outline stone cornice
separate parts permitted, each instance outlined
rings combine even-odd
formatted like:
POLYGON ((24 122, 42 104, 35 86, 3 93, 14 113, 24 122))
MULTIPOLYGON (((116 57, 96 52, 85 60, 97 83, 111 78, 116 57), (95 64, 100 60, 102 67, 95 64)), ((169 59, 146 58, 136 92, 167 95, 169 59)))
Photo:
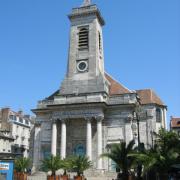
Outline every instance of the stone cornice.
POLYGON ((76 18, 83 17, 91 15, 96 15, 96 17, 97 17, 99 21, 102 26, 105 25, 105 22, 99 10, 96 5, 89 5, 91 6, 86 6, 78 8, 73 8, 72 13, 68 15, 68 16, 71 21, 76 18))

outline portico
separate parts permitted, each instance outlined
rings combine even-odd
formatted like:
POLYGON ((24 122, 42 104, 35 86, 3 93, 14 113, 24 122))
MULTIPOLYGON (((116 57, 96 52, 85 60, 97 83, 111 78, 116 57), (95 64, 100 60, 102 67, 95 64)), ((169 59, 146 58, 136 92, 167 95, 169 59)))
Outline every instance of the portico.
MULTIPOLYGON (((79 141, 84 147, 85 145, 85 152, 80 152, 82 153, 86 153, 83 155, 86 155, 91 161, 93 160, 92 156, 93 152, 93 149, 92 144, 95 141, 94 147, 96 152, 96 156, 98 159, 96 164, 96 168, 98 169, 102 169, 102 161, 100 157, 103 151, 102 142, 103 137, 102 136, 102 122, 104 118, 103 114, 99 115, 95 114, 91 116, 87 115, 83 117, 82 118, 79 114, 79 121, 81 121, 85 126, 84 130, 86 134, 85 133, 85 138, 83 132, 82 135, 77 138, 75 137, 68 141, 67 135, 67 131, 71 131, 73 135, 73 131, 70 130, 73 128, 67 125, 72 124, 71 121, 74 121, 74 123, 78 120, 74 119, 75 120, 66 117, 62 118, 62 114, 57 112, 54 115, 52 122, 52 133, 51 138, 52 136, 51 145, 51 154, 55 155, 60 154, 61 158, 64 159, 67 155, 67 148, 67 144, 71 144, 71 148, 68 148, 69 149, 71 149, 71 154, 79 153, 77 152, 73 152, 74 150, 73 149, 75 145, 77 146, 79 141), (60 130, 61 138, 59 139, 58 140, 57 127, 59 123, 60 125, 60 130), (58 149, 57 145, 57 141, 60 141, 60 151, 58 154, 57 149, 58 149), (97 132, 92 132, 92 124, 96 126, 97 127, 93 128, 97 132), (78 143, 74 145, 72 142, 73 140, 77 142, 78 143), (61 119, 60 116, 59 116, 61 114, 61 119), (81 143, 84 142, 86 143, 81 143), (93 140, 94 137, 94 141, 93 140)), ((80 129, 76 129, 78 127, 73 127, 77 130, 75 131, 81 131, 81 127, 78 128, 80 129)), ((72 117, 74 117, 73 112, 68 112, 69 115, 70 113, 72 117)))

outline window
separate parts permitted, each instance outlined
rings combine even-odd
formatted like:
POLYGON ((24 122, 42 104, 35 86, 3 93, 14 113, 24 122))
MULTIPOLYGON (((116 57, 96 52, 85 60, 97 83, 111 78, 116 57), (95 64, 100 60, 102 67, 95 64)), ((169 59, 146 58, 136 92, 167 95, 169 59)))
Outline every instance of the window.
POLYGON ((27 120, 25 120, 25 124, 28 125, 29 125, 29 121, 27 120))
POLYGON ((161 110, 162 109, 158 108, 156 110, 156 120, 157 122, 161 122, 161 110))
POLYGON ((102 47, 102 41, 101 43, 102 39, 101 41, 101 35, 99 31, 99 50, 101 53, 102 47))
POLYGON ((11 120, 13 120, 13 115, 10 115, 9 118, 11 120))
POLYGON ((19 118, 19 122, 23 123, 23 120, 20 116, 19 118))
POLYGON ((17 119, 15 115, 13 118, 16 122, 17 119))
POLYGON ((87 49, 89 45, 89 32, 88 28, 81 28, 79 31, 79 49, 87 49))

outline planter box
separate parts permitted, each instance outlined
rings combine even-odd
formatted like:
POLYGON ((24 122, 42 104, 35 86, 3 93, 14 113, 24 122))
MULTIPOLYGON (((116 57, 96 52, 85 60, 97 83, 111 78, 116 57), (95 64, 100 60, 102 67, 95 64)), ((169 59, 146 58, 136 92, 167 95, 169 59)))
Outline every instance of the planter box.
POLYGON ((47 180, 60 180, 60 176, 47 176, 47 180))
POLYGON ((82 176, 76 176, 75 175, 74 180, 83 180, 86 179, 82 176))
POLYGON ((69 180, 69 179, 68 175, 62 175, 60 179, 61 180, 69 180))
POLYGON ((135 180, 135 177, 133 175, 129 175, 128 180, 135 180))
POLYGON ((14 180, 27 180, 27 174, 24 173, 14 172, 14 180))
POLYGON ((168 180, 168 174, 162 174, 160 175, 159 173, 158 178, 159 176, 159 180, 168 180))

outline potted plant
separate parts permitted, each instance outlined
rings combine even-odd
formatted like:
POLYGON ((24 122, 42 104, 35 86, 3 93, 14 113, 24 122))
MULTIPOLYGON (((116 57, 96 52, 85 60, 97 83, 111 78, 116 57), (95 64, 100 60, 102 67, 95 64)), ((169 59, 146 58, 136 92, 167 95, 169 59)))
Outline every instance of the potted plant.
POLYGON ((74 177, 74 180, 82 180, 86 179, 84 177, 84 171, 92 167, 92 165, 91 161, 89 161, 88 157, 84 156, 74 156, 73 158, 72 156, 71 162, 71 166, 73 170, 74 171, 78 174, 74 177))
POLYGON ((68 158, 66 158, 62 160, 61 163, 61 169, 65 170, 64 171, 63 175, 61 175, 61 180, 68 180, 69 178, 68 173, 67 175, 67 170, 71 169, 70 168, 70 159, 68 158))
POLYGON ((27 180, 27 169, 30 167, 31 163, 30 159, 29 158, 21 157, 15 160, 15 171, 14 176, 15 180, 27 180))
POLYGON ((56 175, 56 171, 60 169, 61 167, 62 161, 59 156, 55 156, 51 155, 51 156, 43 160, 42 161, 42 167, 41 165, 42 170, 46 172, 51 171, 51 175, 49 176, 48 174, 47 179, 48 180, 59 180, 60 178, 60 177, 56 175))
POLYGON ((131 179, 133 178, 131 174, 131 168, 132 168, 134 164, 134 159, 136 159, 128 155, 134 151, 133 145, 134 147, 134 139, 127 144, 125 143, 127 142, 122 142, 119 144, 113 144, 111 147, 111 152, 102 154, 101 157, 105 157, 109 158, 116 163, 117 168, 122 171, 122 173, 118 173, 116 177, 125 180, 131 179))

